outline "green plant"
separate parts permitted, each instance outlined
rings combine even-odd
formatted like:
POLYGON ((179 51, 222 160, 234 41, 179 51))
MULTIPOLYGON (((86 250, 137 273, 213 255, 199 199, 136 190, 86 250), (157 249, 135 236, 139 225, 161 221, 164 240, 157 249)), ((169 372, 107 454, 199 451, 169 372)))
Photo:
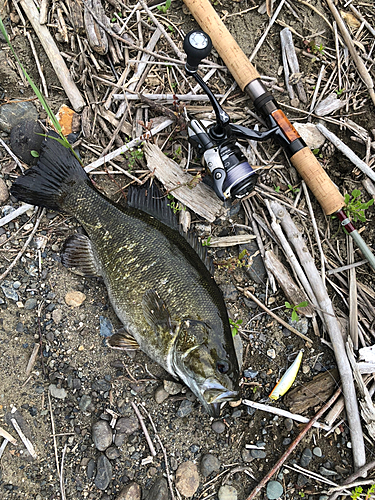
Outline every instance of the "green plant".
POLYGON ((258 387, 258 386, 253 386, 252 390, 253 392, 254 395, 257 391, 258 387))
POLYGON ((164 14, 167 13, 167 12, 171 5, 171 0, 166 0, 166 3, 163 5, 162 6, 158 5, 157 7, 160 12, 164 14))
POLYGON ((367 491, 365 500, 369 500, 371 497, 374 492, 375 494, 375 482, 367 491))
POLYGON ((170 201, 171 202, 166 205, 169 206, 172 210, 174 214, 184 209, 185 210, 187 209, 177 201, 175 199, 172 194, 168 194, 167 197, 170 201))
MULTIPOLYGON (((18 63, 21 69, 32 89, 42 106, 46 112, 53 126, 60 137, 59 138, 51 137, 67 148, 70 149, 78 161, 82 164, 82 161, 76 153, 67 139, 62 132, 61 126, 56 117, 52 111, 45 98, 36 85, 32 79, 26 71, 16 53, 10 41, 6 29, 0 17, 0 30, 14 57, 18 63)), ((31 152, 34 157, 36 155, 31 152)))
POLYGON ((308 301, 304 301, 298 304, 293 306, 293 305, 286 301, 285 304, 286 309, 290 309, 292 310, 292 314, 291 317, 292 321, 297 321, 299 320, 299 316, 297 312, 298 309, 302 307, 306 307, 308 305, 308 301))
POLYGON ((210 236, 206 239, 208 240, 203 240, 202 242, 202 246, 210 246, 211 236, 210 236))
POLYGON ((305 496, 305 494, 303 490, 300 490, 298 493, 301 498, 304 498, 305 496))
POLYGON ((288 188, 293 195, 295 196, 300 190, 299 188, 294 187, 290 184, 288 184, 288 188))
POLYGON ((243 322, 243 320, 239 320, 241 319, 235 321, 230 318, 229 317, 229 321, 232 331, 232 336, 234 337, 238 332, 238 330, 243 322))
POLYGON ((320 154, 320 149, 318 148, 316 148, 312 151, 315 156, 321 159, 323 158, 323 156, 321 152, 320 154))
POLYGON ((311 49, 314 54, 319 54, 323 55, 324 53, 325 48, 321 43, 318 47, 313 41, 311 44, 311 49))
POLYGON ((132 169, 134 166, 137 160, 138 160, 142 159, 144 155, 143 151, 139 148, 135 149, 130 149, 130 150, 126 152, 126 157, 128 161, 128 165, 129 169, 132 169))
POLYGON ((281 188, 280 186, 275 186, 274 188, 275 192, 279 193, 281 188))
POLYGON ((34 158, 38 158, 39 156, 39 155, 38 151, 32 150, 30 152, 31 156, 36 157, 34 158))
POLYGON ((335 91, 337 95, 338 96, 342 95, 342 93, 346 90, 343 88, 339 89, 336 89, 335 91))
POLYGON ((357 486, 351 493, 351 498, 354 500, 358 499, 362 493, 363 492, 363 488, 361 486, 357 486))
POLYGON ((351 194, 345 194, 344 198, 345 206, 345 210, 346 214, 352 218, 355 223, 358 219, 362 222, 366 222, 365 211, 367 209, 375 202, 373 198, 364 204, 361 200, 362 195, 360 190, 354 189, 351 194))

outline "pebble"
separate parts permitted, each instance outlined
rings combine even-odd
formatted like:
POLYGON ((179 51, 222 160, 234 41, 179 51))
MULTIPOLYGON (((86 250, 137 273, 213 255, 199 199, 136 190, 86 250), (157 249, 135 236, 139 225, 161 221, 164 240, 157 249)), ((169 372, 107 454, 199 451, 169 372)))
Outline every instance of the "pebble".
POLYGON ((253 461, 254 459, 251 455, 250 450, 243 448, 241 452, 241 455, 244 462, 248 463, 253 461))
POLYGON ((57 326, 61 321, 63 316, 63 313, 61 309, 54 309, 52 312, 52 319, 57 326))
POLYGON ((78 291, 71 291, 66 294, 65 299, 66 304, 73 307, 78 307, 83 303, 87 296, 83 293, 78 291))
POLYGON ((64 399, 67 397, 67 393, 65 389, 63 388, 59 388, 54 384, 50 384, 49 387, 49 391, 52 397, 56 398, 57 399, 64 399))
POLYGON ((100 322, 100 334, 102 337, 107 338, 113 335, 114 331, 113 326, 110 320, 103 316, 99 316, 100 322))
POLYGON ((218 420, 213 422, 211 427, 213 431, 217 433, 217 434, 221 434, 222 433, 226 430, 226 426, 225 425, 222 421, 218 420))
POLYGON ((245 369, 243 374, 245 378, 249 378, 253 379, 257 376, 259 372, 255 370, 253 370, 249 368, 250 369, 245 369))
POLYGON ((305 486, 308 482, 309 480, 308 476, 307 478, 304 474, 298 474, 297 479, 297 484, 299 488, 301 488, 305 486))
POLYGON ((79 407, 82 411, 86 411, 90 405, 92 400, 91 401, 91 396, 83 394, 81 398, 79 403, 79 407))
POLYGON ((114 446, 110 446, 110 447, 106 449, 105 453, 108 459, 113 460, 114 460, 120 457, 121 455, 121 454, 118 448, 114 446))
POLYGON ((112 466, 110 462, 105 455, 100 455, 97 464, 97 472, 95 480, 95 486, 101 490, 105 490, 108 486, 111 480, 112 476, 112 466))
POLYGON ((282 443, 284 446, 288 446, 292 441, 291 438, 285 438, 282 443))
POLYGON ((315 447, 313 450, 313 454, 318 457, 322 457, 322 451, 320 447, 315 447))
POLYGON ((300 123, 294 122, 293 124, 297 131, 310 149, 316 149, 321 148, 325 141, 325 138, 320 132, 314 124, 310 123, 300 123))
POLYGON ((177 411, 176 415, 181 418, 184 417, 188 415, 192 412, 193 406, 192 402, 188 400, 183 400, 180 405, 179 409, 177 411))
POLYGON ((27 299, 24 306, 26 310, 31 310, 35 308, 37 304, 37 299, 35 298, 29 298, 31 299, 27 299))
POLYGON ((219 488, 218 495, 218 499, 221 500, 237 500, 238 496, 237 491, 233 486, 228 485, 224 485, 219 488))
POLYGON ((224 298, 227 301, 236 302, 238 298, 238 292, 236 288, 233 284, 229 283, 231 284, 226 284, 221 286, 224 298))
POLYGON ((19 101, 17 102, 11 102, 4 104, 0 107, 0 129, 5 132, 10 133, 12 128, 18 124, 27 120, 38 120, 38 113, 35 107, 31 102, 27 101, 19 101))
POLYGON ((132 417, 121 417, 117 422, 115 428, 116 432, 120 433, 121 434, 129 435, 133 433, 139 429, 139 423, 138 419, 134 416, 130 416, 132 417))
POLYGON ((292 321, 291 318, 289 318, 288 323, 297 330, 301 333, 305 335, 308 333, 309 324, 307 318, 301 315, 298 321, 292 321))
POLYGON ((9 194, 8 189, 6 184, 2 178, 0 178, 0 204, 2 204, 6 202, 9 198, 9 194))
POLYGON ((277 481, 269 481, 267 485, 266 493, 268 500, 275 500, 279 498, 283 493, 283 486, 277 481))
POLYGON ((328 469, 322 466, 319 469, 320 474, 327 477, 332 476, 336 476, 337 474, 337 472, 333 470, 328 469))
POLYGON ((43 134, 44 132, 37 120, 26 120, 12 128, 10 136, 10 144, 13 152, 28 165, 36 165, 38 158, 32 156, 31 151, 40 151, 41 145, 44 139, 43 134))
POLYGON ((98 379, 100 380, 95 380, 92 384, 92 389, 93 391, 102 392, 110 391, 112 387, 111 383, 106 380, 102 379, 98 379))
POLYGON ((90 478, 90 480, 94 478, 96 473, 96 463, 94 459, 90 459, 88 463, 87 462, 86 473, 89 480, 90 478))
POLYGON ((132 482, 128 484, 118 493, 117 497, 116 495, 116 500, 141 500, 142 496, 142 492, 141 488, 137 483, 133 482, 132 482))
POLYGON ((305 448, 302 453, 300 461, 300 465, 305 468, 307 468, 310 463, 312 459, 312 452, 310 448, 305 448))
POLYGON ((275 349, 272 348, 267 350, 267 354, 271 359, 275 359, 276 357, 276 353, 275 349))
POLYGON ((160 386, 155 390, 154 396, 156 403, 160 404, 164 402, 169 396, 168 392, 166 391, 165 391, 164 387, 160 386))
POLYGON ((164 477, 159 477, 155 482, 149 491, 145 498, 145 500, 169 500, 170 496, 169 495, 169 490, 168 486, 167 481, 164 477))
POLYGON ((19 297, 17 293, 13 287, 12 283, 9 281, 6 280, 1 283, 1 288, 6 298, 10 299, 16 302, 19 300, 19 297))
POLYGON ((197 490, 199 486, 199 475, 197 467, 193 462, 188 461, 181 464, 177 469, 176 474, 175 485, 180 494, 184 496, 189 498, 193 496, 197 490))
POLYGON ((284 420, 284 424, 287 431, 290 432, 293 428, 293 420, 291 418, 287 418, 284 420))
POLYGON ((112 430, 110 426, 107 422, 103 420, 99 420, 93 424, 92 429, 92 439, 96 447, 99 451, 103 451, 107 449, 112 443, 112 430))
POLYGON ((220 462, 218 458, 214 455, 212 454, 206 454, 202 457, 200 465, 200 470, 201 474, 205 477, 209 476, 213 471, 219 471, 220 467, 220 462))
POLYGON ((256 459, 262 459, 266 457, 266 452, 263 450, 252 449, 250 452, 252 457, 256 459))
POLYGON ((182 389, 183 386, 179 383, 173 381, 165 380, 163 382, 164 390, 170 395, 176 395, 180 393, 182 389))

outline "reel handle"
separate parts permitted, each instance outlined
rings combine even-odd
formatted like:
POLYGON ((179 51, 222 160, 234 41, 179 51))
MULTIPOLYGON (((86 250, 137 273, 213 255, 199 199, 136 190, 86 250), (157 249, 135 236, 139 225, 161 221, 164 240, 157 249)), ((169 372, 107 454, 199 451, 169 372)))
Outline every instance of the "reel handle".
POLYGON ((187 56, 186 65, 186 69, 188 73, 196 73, 200 62, 210 54, 212 47, 212 43, 211 39, 205 32, 201 30, 196 29, 189 32, 185 37, 183 44, 183 48, 187 56))

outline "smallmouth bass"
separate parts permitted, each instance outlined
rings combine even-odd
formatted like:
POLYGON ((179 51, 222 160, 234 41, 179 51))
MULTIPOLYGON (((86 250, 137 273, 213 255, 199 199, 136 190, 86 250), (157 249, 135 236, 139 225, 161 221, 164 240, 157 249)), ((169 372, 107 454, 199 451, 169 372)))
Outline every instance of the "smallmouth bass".
POLYGON ((107 288, 109 299, 127 334, 116 334, 108 340, 110 346, 116 348, 139 348, 176 378, 180 378, 197 397, 210 415, 217 417, 221 402, 236 399, 239 370, 226 308, 221 292, 200 256, 198 247, 193 248, 173 225, 173 214, 160 196, 153 196, 151 189, 146 199, 137 192, 132 196, 132 206, 120 208, 95 189, 81 165, 71 152, 53 138, 47 138, 43 144, 37 165, 31 168, 12 185, 11 192, 16 198, 25 202, 65 212, 75 217, 85 230, 86 235, 76 234, 67 239, 62 256, 62 262, 69 267, 77 267, 88 276, 101 276, 107 288), (143 204, 144 211, 138 207, 143 204))

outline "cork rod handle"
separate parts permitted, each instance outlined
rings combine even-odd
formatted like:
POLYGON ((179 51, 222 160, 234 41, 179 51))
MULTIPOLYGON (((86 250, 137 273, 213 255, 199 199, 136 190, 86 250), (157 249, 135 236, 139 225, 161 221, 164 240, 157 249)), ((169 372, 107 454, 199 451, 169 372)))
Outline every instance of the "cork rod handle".
POLYGON ((260 77, 256 70, 223 23, 209 1, 207 0, 184 0, 184 2, 200 26, 210 37, 214 46, 220 55, 220 56, 242 90, 252 81, 260 77))

